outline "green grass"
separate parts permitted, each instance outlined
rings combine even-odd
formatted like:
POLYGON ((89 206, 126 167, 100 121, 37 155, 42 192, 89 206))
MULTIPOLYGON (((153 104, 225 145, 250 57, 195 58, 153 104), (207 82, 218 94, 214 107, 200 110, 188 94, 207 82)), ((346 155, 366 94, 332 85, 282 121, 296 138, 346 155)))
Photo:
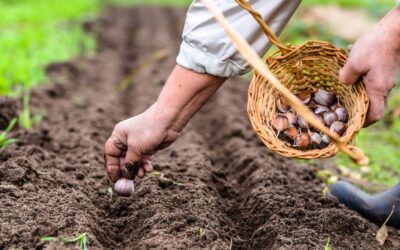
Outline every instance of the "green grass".
POLYGON ((13 129, 17 122, 17 120, 15 117, 9 124, 5 130, 0 133, 0 150, 3 149, 9 145, 17 141, 16 139, 12 138, 9 137, 8 133, 13 129))
POLYGON ((127 4, 131 5, 135 4, 157 5, 162 6, 189 6, 192 1, 190 0, 145 0, 147 1, 139 0, 112 0, 108 2, 110 2, 114 4, 127 4))
POLYGON ((73 238, 65 237, 58 237, 46 236, 41 238, 41 241, 44 242, 52 241, 58 239, 60 240, 66 244, 73 243, 78 243, 81 250, 87 250, 87 237, 88 239, 87 233, 83 233, 78 236, 73 238))
POLYGON ((95 48, 95 41, 92 37, 84 33, 81 26, 83 20, 94 16, 99 13, 101 6, 100 0, 79 0, 59 1, 37 0, 33 1, 27 0, 0 0, 0 51, 2 52, 0 56, 0 95, 10 95, 15 96, 20 94, 25 89, 45 81, 45 66, 52 62, 61 61, 65 61, 77 56, 84 52, 93 51, 95 48))
POLYGON ((358 167, 345 156, 341 154, 336 158, 337 164, 352 168, 365 178, 373 182, 382 183, 388 186, 393 186, 399 181, 398 177, 400 173, 400 121, 399 117, 395 118, 391 117, 391 111, 396 108, 400 108, 400 87, 397 87, 392 93, 387 104, 386 113, 384 120, 368 128, 362 130, 355 141, 357 146, 361 148, 370 159, 369 169, 369 173, 361 173, 358 167))

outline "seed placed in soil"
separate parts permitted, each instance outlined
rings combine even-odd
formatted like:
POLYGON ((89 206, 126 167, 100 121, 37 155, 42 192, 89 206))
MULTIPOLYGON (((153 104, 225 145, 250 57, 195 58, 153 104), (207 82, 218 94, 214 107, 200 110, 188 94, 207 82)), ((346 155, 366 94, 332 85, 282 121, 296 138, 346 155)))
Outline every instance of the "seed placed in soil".
POLYGON ((280 132, 288 128, 289 126, 289 121, 287 117, 283 115, 279 114, 274 119, 272 123, 272 125, 276 131, 280 132))
POLYGON ((126 196, 128 196, 134 193, 135 190, 134 181, 129 179, 121 178, 117 180, 114 186, 114 190, 121 195, 126 196))
MULTIPOLYGON (((272 122, 272 125, 277 132, 277 137, 281 140, 288 143, 291 147, 304 150, 311 149, 321 149, 328 146, 331 142, 330 138, 326 135, 319 133, 322 132, 309 125, 307 121, 300 115, 295 113, 295 112, 281 95, 276 100, 277 114, 272 122)), ((344 133, 346 129, 346 123, 349 118, 348 110, 342 106, 336 95, 326 90, 320 89, 314 93, 308 90, 304 90, 295 94, 299 100, 309 108, 315 115, 318 120, 332 131, 340 135, 344 133)))

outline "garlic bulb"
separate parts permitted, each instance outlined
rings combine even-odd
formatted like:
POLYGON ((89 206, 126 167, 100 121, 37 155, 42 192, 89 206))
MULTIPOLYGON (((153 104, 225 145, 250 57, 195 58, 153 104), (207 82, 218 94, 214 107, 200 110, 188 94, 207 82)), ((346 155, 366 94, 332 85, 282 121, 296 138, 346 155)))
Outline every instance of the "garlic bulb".
POLYGON ((128 196, 134 193, 135 190, 134 181, 129 179, 121 178, 117 180, 114 186, 114 190, 118 193, 124 196, 128 196))

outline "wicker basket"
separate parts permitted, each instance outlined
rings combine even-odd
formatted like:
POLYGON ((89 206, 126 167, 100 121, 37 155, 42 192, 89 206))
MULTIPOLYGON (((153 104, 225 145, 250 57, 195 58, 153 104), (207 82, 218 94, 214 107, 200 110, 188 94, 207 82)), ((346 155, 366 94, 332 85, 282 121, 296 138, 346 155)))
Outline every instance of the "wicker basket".
MULTIPOLYGON (((368 97, 361 81, 351 86, 341 83, 338 79, 338 74, 339 70, 344 64, 347 58, 345 51, 336 47, 328 42, 316 41, 309 41, 301 45, 292 45, 286 46, 280 43, 278 39, 264 22, 261 16, 250 7, 246 1, 242 0, 236 0, 242 7, 248 10, 260 25, 267 36, 279 49, 265 60, 268 67, 280 81, 283 85, 295 94, 300 91, 306 90, 310 90, 314 91, 321 88, 336 94, 342 105, 348 110, 349 118, 346 131, 342 136, 341 141, 346 144, 350 144, 352 140, 360 130, 364 122, 368 108, 368 97)), ((276 133, 271 124, 277 112, 276 107, 276 99, 279 93, 269 82, 257 72, 254 72, 254 76, 250 85, 248 95, 248 104, 247 111, 253 127, 255 131, 266 146, 272 150, 287 157, 310 159, 331 157, 339 151, 339 147, 335 143, 331 143, 327 147, 322 149, 302 150, 293 148, 287 143, 277 138, 276 133)), ((356 148, 349 145, 354 152, 356 148)))

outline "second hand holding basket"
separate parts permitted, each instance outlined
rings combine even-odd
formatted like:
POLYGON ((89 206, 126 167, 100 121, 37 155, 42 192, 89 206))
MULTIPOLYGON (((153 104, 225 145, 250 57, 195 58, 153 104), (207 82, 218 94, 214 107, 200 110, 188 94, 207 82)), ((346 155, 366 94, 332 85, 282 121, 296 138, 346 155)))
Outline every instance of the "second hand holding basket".
POLYGON ((364 122, 368 106, 368 98, 363 85, 360 81, 351 87, 342 83, 337 79, 339 69, 344 65, 346 58, 345 52, 326 42, 310 41, 302 45, 288 46, 282 45, 274 34, 264 22, 259 14, 252 9, 245 0, 236 0, 240 5, 249 11, 260 25, 268 37, 280 50, 266 59, 267 66, 247 42, 232 28, 223 15, 210 0, 203 0, 205 5, 223 27, 241 54, 255 70, 254 76, 249 89, 248 112, 253 128, 267 147, 283 156, 309 159, 329 157, 335 155, 340 149, 360 165, 368 164, 369 160, 358 148, 349 144, 361 128, 364 122), (286 98, 296 112, 302 116, 312 126, 330 137, 334 143, 323 149, 303 150, 292 148, 279 139, 271 125, 271 122, 276 114, 275 99, 279 93, 286 98), (291 91, 310 90, 315 90, 321 88, 328 90, 336 94, 349 113, 348 125, 346 131, 342 137, 331 131, 323 124, 316 117, 291 91))

